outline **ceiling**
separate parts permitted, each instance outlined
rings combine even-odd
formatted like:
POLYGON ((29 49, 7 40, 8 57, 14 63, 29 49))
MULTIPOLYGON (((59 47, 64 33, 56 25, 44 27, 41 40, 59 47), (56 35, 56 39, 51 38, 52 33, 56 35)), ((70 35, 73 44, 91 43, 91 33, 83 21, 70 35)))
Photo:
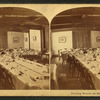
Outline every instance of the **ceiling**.
POLYGON ((48 22, 46 18, 41 14, 33 10, 28 9, 24 8, 14 7, 4 7, 0 8, 0 28, 9 28, 11 30, 20 30, 18 31, 23 30, 27 30, 31 28, 41 29, 43 26, 48 25, 48 22))
POLYGON ((100 31, 100 8, 98 7, 83 7, 81 8, 77 8, 64 11, 60 13, 54 17, 51 23, 51 29, 61 29, 66 28, 73 29, 79 27, 88 27, 94 29, 99 29, 100 31))

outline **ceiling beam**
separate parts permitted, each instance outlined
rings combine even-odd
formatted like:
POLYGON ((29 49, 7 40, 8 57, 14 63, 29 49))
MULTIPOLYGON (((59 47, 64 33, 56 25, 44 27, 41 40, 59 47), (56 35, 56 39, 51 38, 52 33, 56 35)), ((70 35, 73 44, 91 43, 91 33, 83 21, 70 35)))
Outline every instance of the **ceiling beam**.
POLYGON ((82 16, 82 14, 72 14, 74 15, 69 14, 63 15, 61 14, 56 16, 53 18, 65 17, 71 17, 74 16, 72 17, 77 16, 82 16))
POLYGON ((61 15, 61 14, 56 16, 53 18, 65 17, 69 17, 80 16, 84 15, 89 16, 100 17, 100 15, 92 14, 71 14, 61 15))
POLYGON ((72 25, 76 26, 79 25, 92 26, 90 25, 96 26, 100 26, 100 22, 96 22, 92 23, 94 22, 90 22, 84 23, 86 22, 83 23, 79 22, 81 23, 76 22, 78 23, 67 23, 55 24, 51 24, 52 28, 54 26, 74 26, 72 25))
POLYGON ((72 17, 74 16, 68 17, 70 16, 66 17, 63 17, 65 18, 61 17, 55 18, 52 20, 52 24, 56 24, 67 23, 83 23, 84 22, 89 23, 87 22, 96 23, 94 22, 100 23, 100 16, 87 16, 83 15, 85 16, 81 15, 83 16, 76 16, 72 17))
POLYGON ((68 28, 72 28, 75 27, 73 28, 77 27, 75 28, 80 27, 88 27, 89 28, 90 27, 97 28, 95 27, 100 28, 100 23, 96 25, 94 24, 84 23, 86 24, 76 24, 64 25, 52 26, 51 25, 51 29, 55 29, 68 28))

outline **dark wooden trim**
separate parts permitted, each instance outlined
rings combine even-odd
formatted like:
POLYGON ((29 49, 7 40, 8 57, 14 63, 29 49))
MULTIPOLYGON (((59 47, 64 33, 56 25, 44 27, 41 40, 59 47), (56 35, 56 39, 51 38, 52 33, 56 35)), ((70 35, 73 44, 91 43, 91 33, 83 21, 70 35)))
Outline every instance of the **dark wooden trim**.
POLYGON ((28 33, 29 39, 29 51, 30 49, 30 29, 28 33))

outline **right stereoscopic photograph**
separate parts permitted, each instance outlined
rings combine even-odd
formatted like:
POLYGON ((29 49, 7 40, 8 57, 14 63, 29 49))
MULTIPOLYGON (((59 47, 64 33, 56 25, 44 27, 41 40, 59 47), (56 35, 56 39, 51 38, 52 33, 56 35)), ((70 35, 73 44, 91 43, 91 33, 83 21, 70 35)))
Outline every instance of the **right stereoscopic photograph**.
POLYGON ((51 76, 50 82, 51 80, 51 86, 50 86, 52 90, 99 90, 100 88, 100 8, 98 7, 79 7, 81 8, 76 8, 63 11, 58 14, 52 19, 51 26, 51 69, 50 77, 51 76))

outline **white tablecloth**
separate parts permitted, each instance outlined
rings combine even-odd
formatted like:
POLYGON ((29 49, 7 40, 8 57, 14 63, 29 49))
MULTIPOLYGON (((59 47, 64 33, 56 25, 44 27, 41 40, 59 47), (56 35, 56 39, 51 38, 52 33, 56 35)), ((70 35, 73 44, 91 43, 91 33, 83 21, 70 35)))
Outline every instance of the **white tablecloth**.
POLYGON ((96 64, 97 66, 96 61, 92 61, 88 64, 85 60, 84 62, 81 57, 76 56, 73 54, 72 54, 87 70, 88 69, 89 72, 92 77, 92 80, 94 84, 96 90, 100 90, 100 74, 98 74, 99 71, 97 67, 96 68, 96 64), (95 68, 90 68, 93 66, 95 66, 95 68))
POLYGON ((49 79, 44 79, 44 75, 45 76, 49 77, 49 73, 44 71, 46 71, 45 69, 48 67, 41 64, 27 60, 21 59, 22 58, 18 59, 14 59, 16 60, 13 62, 7 62, 6 60, 2 61, 2 58, 0 58, 1 62, 0 63, 2 66, 4 68, 9 72, 12 77, 15 88, 16 89, 48 89, 49 87, 49 79), (24 73, 23 74, 19 75, 20 73, 24 73), (37 78, 42 78, 40 79, 36 79, 37 78), (35 79, 37 80, 35 82, 34 78, 35 79))

